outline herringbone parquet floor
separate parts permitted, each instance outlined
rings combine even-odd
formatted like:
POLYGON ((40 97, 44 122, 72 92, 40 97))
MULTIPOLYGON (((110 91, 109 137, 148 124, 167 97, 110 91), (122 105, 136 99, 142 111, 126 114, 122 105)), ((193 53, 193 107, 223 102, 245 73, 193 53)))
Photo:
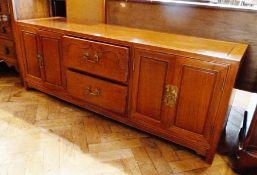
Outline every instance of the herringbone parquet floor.
POLYGON ((228 165, 228 160, 221 155, 217 155, 212 166, 205 164, 199 156, 181 147, 136 130, 92 113, 36 91, 25 91, 20 85, 19 80, 16 75, 0 73, 0 175, 121 175, 125 174, 130 175, 169 175, 173 174, 182 175, 230 175, 234 174, 228 165))

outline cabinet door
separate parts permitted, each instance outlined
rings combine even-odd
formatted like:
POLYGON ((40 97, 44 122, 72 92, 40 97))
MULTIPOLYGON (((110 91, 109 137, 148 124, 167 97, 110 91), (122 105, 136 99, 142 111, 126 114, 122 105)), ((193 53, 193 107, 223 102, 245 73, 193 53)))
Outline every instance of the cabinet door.
POLYGON ((40 52, 39 52, 43 59, 44 77, 44 81, 46 85, 53 86, 62 86, 61 61, 61 51, 60 53, 61 45, 61 37, 59 34, 46 32, 47 31, 38 31, 38 34, 40 42, 40 52))
POLYGON ((42 73, 41 75, 42 67, 42 59, 39 54, 38 56, 39 47, 39 43, 36 32, 28 30, 22 30, 21 33, 22 40, 23 46, 23 52, 25 60, 26 78, 31 80, 32 81, 41 81, 42 79, 42 73))
POLYGON ((178 90, 178 99, 176 105, 176 110, 175 115, 171 115, 168 123, 170 124, 169 129, 174 134, 178 135, 179 137, 186 138, 196 141, 204 145, 208 146, 212 134, 215 121, 217 117, 217 113, 222 95, 228 69, 227 65, 218 64, 207 62, 186 58, 176 58, 176 65, 174 77, 174 84, 178 90))
POLYGON ((165 94, 166 86, 172 83, 173 74, 175 62, 175 57, 169 55, 161 54, 143 50, 135 49, 134 66, 133 80, 132 103, 131 117, 137 122, 152 127, 163 127, 167 125, 166 118, 174 109, 167 106, 164 102, 164 98, 165 94))

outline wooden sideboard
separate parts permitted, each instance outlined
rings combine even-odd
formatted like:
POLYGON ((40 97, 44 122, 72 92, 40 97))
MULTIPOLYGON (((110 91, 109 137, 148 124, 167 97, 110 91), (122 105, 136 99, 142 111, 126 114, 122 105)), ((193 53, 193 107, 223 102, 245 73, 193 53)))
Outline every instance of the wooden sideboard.
POLYGON ((22 51, 19 57, 26 88, 33 88, 67 101, 131 126, 153 134, 195 150, 199 154, 205 157, 207 162, 211 163, 214 157, 219 139, 226 120, 229 103, 239 66, 247 47, 247 44, 228 42, 178 35, 143 30, 103 24, 77 24, 68 22, 63 18, 48 18, 50 19, 23 20, 18 23, 20 46, 22 51))

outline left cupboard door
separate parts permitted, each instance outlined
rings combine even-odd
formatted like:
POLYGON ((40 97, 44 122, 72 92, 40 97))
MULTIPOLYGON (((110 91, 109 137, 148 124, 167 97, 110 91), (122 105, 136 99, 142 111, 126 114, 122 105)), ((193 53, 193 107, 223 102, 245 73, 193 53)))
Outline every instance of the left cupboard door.
POLYGON ((42 83, 43 79, 42 74, 43 76, 43 58, 41 54, 39 54, 39 47, 40 49, 39 43, 39 39, 38 39, 36 31, 32 30, 21 30, 21 37, 22 43, 23 43, 21 47, 22 47, 24 60, 24 64, 26 75, 25 79, 27 80, 25 81, 32 81, 38 83, 42 83))

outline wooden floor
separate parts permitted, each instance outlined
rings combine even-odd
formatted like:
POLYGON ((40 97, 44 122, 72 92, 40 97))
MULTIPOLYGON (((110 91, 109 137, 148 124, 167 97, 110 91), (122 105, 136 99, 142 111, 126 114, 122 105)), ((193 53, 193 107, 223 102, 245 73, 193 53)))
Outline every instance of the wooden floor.
POLYGON ((110 120, 103 117, 61 101, 36 91, 25 91, 20 85, 19 80, 15 74, 5 74, 0 71, 0 175, 116 175, 129 174, 144 175, 169 175, 173 174, 182 175, 229 175, 236 174, 229 168, 227 158, 220 155, 216 155, 215 160, 212 166, 207 165, 201 158, 189 150, 165 141, 110 120))

